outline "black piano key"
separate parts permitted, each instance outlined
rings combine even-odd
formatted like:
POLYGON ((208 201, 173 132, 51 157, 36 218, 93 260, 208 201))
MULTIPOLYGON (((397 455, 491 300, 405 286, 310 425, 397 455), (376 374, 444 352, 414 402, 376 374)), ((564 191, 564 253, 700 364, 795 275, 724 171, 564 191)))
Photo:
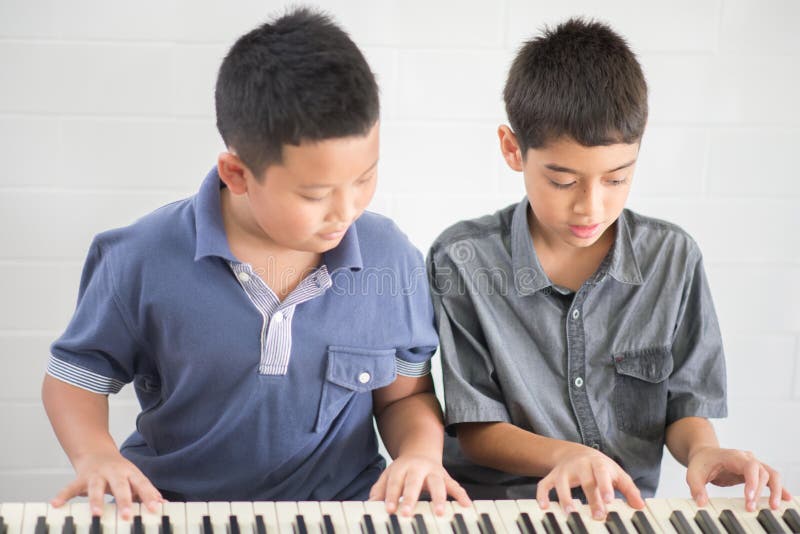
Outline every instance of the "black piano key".
POLYGON ((570 512, 567 520, 567 524, 572 534, 588 534, 588 531, 582 519, 580 514, 577 512, 570 512))
POLYGON ((336 534, 334 525, 331 516, 328 514, 324 514, 322 518, 323 519, 322 530, 322 534, 336 534))
POLYGON ((695 522, 699 527, 703 534, 722 534, 717 527, 708 511, 700 509, 696 514, 694 518, 695 522))
POLYGON ((255 524, 256 534, 267 534, 267 532, 263 516, 258 514, 255 518, 255 524))
POLYGON ((638 534, 656 534, 654 529, 647 516, 643 511, 637 509, 634 513, 631 519, 633 525, 637 531, 638 534))
POLYGON ((389 521, 388 530, 389 534, 402 534, 402 529, 397 514, 393 513, 389 515, 389 521))
POLYGON ((103 530, 100 516, 93 516, 90 525, 89 534, 102 534, 103 530))
POLYGON ((612 534, 629 534, 619 513, 615 511, 611 511, 607 513, 605 525, 608 531, 612 534))
POLYGON ((202 534, 214 534, 213 527, 210 516, 206 515, 202 519, 202 534))
POLYGON ((161 522, 159 526, 159 534, 172 534, 172 528, 170 520, 170 517, 166 515, 162 515, 161 522))
POLYGON ((800 533, 800 514, 796 509, 789 508, 783 513, 782 518, 784 521, 790 528, 793 533, 800 533))
POLYGON ((453 519, 451 523, 453 530, 454 534, 469 534, 468 528, 465 520, 463 514, 459 513, 455 513, 453 519))
POLYGON ((719 518, 720 522, 729 534, 746 534, 745 530, 734 513, 729 509, 725 509, 720 514, 719 518))
POLYGON ((517 524, 520 530, 521 534, 537 534, 536 530, 530 516, 527 512, 521 512, 517 520, 517 524))
POLYGON ((374 523, 370 514, 364 514, 362 524, 362 534, 376 534, 376 529, 375 531, 374 523))
POLYGON ((296 515, 294 524, 293 529, 295 534, 308 534, 308 532, 304 518, 302 515, 296 515))
POLYGON ((46 517, 42 516, 38 516, 35 528, 35 534, 48 534, 49 530, 49 527, 46 521, 46 517))
POLYGON ((424 518, 422 514, 414 514, 414 521, 412 524, 413 530, 415 534, 428 534, 427 526, 426 526, 424 518))
POLYGON ((240 534, 240 527, 238 523, 238 519, 236 515, 230 515, 229 517, 228 534, 240 534))
POLYGON ((131 534, 144 534, 145 530, 144 529, 141 515, 137 515, 133 517, 133 522, 131 528, 131 534))
POLYGON ((758 521, 766 532, 770 534, 781 534, 787 532, 782 526, 770 509, 761 509, 757 516, 758 521))
POLYGON ((478 526, 479 524, 479 529, 482 534, 496 534, 496 531, 490 516, 488 513, 481 513, 479 519, 478 526))
POLYGON ((689 522, 684 514, 680 510, 676 510, 672 512, 669 518, 670 522, 679 534, 693 534, 693 530, 689 522))
POLYGON ((564 534, 560 526, 554 513, 552 512, 546 512, 544 516, 543 523, 545 531, 549 534, 564 534))
POLYGON ((62 528, 62 534, 75 534, 76 530, 73 516, 67 516, 64 521, 62 528))

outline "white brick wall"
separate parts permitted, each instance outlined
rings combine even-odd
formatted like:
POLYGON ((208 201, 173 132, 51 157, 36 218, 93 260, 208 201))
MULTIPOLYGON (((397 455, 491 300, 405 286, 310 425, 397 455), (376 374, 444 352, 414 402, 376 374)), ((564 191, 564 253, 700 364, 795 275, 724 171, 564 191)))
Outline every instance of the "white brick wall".
MULTIPOLYGON (((731 417, 716 426, 725 444, 754 450, 782 471, 790 488, 800 492, 800 434, 796 424, 800 410, 800 185, 794 151, 800 142, 800 109, 796 96, 800 80, 800 4, 794 0, 678 0, 674 2, 509 0, 479 1, 320 0, 363 48, 381 83, 384 122, 381 182, 372 208, 393 217, 423 251, 443 228, 459 219, 491 212, 522 197, 521 177, 507 170, 498 153, 495 129, 504 117, 500 93, 508 65, 518 45, 544 25, 578 13, 607 20, 626 36, 641 58, 651 89, 651 121, 642 151, 631 202, 633 208, 674 221, 691 231, 703 249, 728 354, 731 417)), ((288 5, 281 1, 198 2, 187 0, 106 1, 0 0, 0 199, 0 295, 0 429, 0 500, 47 500, 72 474, 50 429, 39 400, 39 387, 51 340, 61 332, 73 310, 82 260, 92 234, 126 223, 157 206, 192 193, 222 147, 213 124, 213 82, 220 59, 237 36, 288 5)), ((112 402, 112 429, 120 441, 131 430, 137 409, 129 387, 112 402)), ((664 496, 686 496, 682 469, 667 458, 660 493, 664 496)))

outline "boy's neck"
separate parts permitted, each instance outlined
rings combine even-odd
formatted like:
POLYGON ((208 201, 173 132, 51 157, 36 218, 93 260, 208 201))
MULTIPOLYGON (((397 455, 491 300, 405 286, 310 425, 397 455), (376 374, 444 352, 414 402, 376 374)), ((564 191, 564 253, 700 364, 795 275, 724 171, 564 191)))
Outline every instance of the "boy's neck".
POLYGON ((596 242, 587 247, 576 247, 564 242, 553 235, 549 235, 543 227, 537 222, 534 214, 529 210, 528 219, 528 225, 535 252, 541 266, 550 281, 554 284, 576 291, 596 272, 613 245, 616 231, 616 222, 612 225, 600 236, 596 242))
POLYGON ((250 264, 253 269, 270 288, 280 301, 284 300, 304 278, 319 266, 322 256, 318 253, 292 249, 281 246, 265 235, 242 203, 242 199, 235 197, 227 188, 223 188, 220 193, 222 219, 231 252, 238 261, 250 264))

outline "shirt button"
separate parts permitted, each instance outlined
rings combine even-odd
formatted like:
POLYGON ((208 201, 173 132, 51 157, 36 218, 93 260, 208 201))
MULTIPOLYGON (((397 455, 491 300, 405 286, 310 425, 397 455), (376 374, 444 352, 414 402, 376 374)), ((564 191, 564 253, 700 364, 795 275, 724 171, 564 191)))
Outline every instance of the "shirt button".
POLYGON ((600 445, 597 443, 592 443, 591 446, 593 449, 598 450, 600 449, 600 445))
POLYGON ((576 320, 580 317, 580 313, 578 309, 574 309, 572 313, 572 317, 575 321, 576 320))
POLYGON ((363 384, 365 384, 370 381, 371 377, 371 375, 367 372, 361 372, 358 377, 358 381, 363 384))
POLYGON ((584 382, 582 378, 583 377, 576 377, 574 381, 574 383, 576 387, 581 388, 584 382))
POLYGON ((247 283, 250 279, 250 275, 248 273, 244 272, 239 272, 237 276, 238 276, 239 281, 247 283))
POLYGON ((280 312, 278 312, 274 314, 272 318, 275 322, 279 323, 283 321, 284 317, 284 315, 280 312))

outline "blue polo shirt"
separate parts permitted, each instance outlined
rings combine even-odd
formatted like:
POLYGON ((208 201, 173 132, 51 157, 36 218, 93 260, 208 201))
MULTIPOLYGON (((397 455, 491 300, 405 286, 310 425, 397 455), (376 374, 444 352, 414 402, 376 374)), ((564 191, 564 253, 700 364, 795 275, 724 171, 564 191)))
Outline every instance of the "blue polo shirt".
POLYGON ((437 338, 422 256, 389 219, 367 211, 354 223, 336 248, 324 254, 320 266, 281 302, 248 263, 239 262, 230 251, 222 220, 219 175, 211 171, 195 196, 164 206, 127 227, 100 233, 92 242, 82 275, 76 312, 63 335, 52 344, 49 375, 98 394, 115 393, 132 381, 141 407, 135 430, 121 447, 122 454, 140 468, 155 486, 176 498, 191 500, 364 500, 386 463, 379 454, 373 424, 372 390, 391 384, 397 375, 422 376, 428 373, 437 338))

